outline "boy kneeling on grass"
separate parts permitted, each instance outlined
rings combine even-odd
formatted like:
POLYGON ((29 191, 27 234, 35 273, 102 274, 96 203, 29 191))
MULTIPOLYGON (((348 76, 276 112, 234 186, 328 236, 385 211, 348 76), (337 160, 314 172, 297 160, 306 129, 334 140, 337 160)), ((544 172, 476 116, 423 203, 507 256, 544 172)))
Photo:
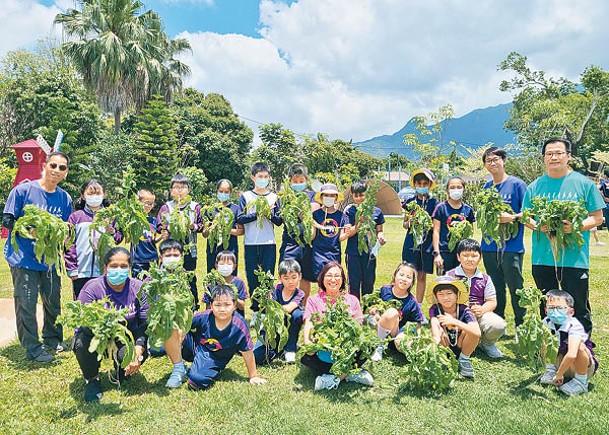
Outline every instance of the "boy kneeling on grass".
POLYGON ((165 344, 166 352, 174 364, 184 364, 182 359, 192 363, 187 375, 188 386, 195 390, 205 389, 211 386, 216 379, 237 352, 242 354, 247 368, 250 384, 261 384, 267 382, 258 376, 253 351, 253 345, 248 327, 244 318, 235 312, 237 296, 230 285, 218 285, 211 291, 211 310, 202 311, 195 314, 192 323, 192 328, 182 340, 177 330, 165 344))
POLYGON ((540 379, 541 384, 552 385, 559 387, 560 391, 568 395, 578 395, 588 392, 588 381, 595 373, 598 368, 598 361, 594 354, 593 349, 595 345, 590 339, 583 326, 574 316, 574 298, 568 293, 561 290, 552 290, 547 293, 546 312, 547 316, 543 320, 550 328, 554 335, 559 334, 559 347, 556 362, 546 364, 546 370, 540 379), (565 377, 570 378, 568 382, 564 383, 565 377))
POLYGON ((472 310, 462 302, 467 303, 467 291, 463 282, 449 276, 440 276, 433 282, 432 291, 435 300, 429 311, 432 336, 439 343, 451 349, 458 359, 459 372, 462 376, 473 379, 474 371, 470 359, 480 340, 481 333, 475 316, 472 310))

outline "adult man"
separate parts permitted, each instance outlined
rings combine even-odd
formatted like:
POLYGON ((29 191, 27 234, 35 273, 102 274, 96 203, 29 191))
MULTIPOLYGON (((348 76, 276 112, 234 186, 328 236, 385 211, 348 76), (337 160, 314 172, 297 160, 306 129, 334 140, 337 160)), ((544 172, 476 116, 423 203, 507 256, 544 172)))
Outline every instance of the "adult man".
MULTIPOLYGON (((559 288, 566 291, 573 296, 575 303, 575 317, 581 322, 588 333, 592 330, 592 325, 589 298, 589 253, 590 229, 599 225, 602 221, 602 210, 605 204, 595 184, 585 176, 571 170, 568 165, 571 157, 571 144, 568 140, 553 138, 548 140, 543 144, 542 152, 547 173, 538 178, 527 188, 523 204, 523 209, 530 207, 532 197, 545 197, 551 200, 583 200, 588 215, 583 221, 583 233, 584 245, 580 248, 565 248, 557 263, 553 256, 548 237, 532 237, 532 274, 538 288, 545 292, 559 288)), ((572 226, 569 221, 564 220, 564 232, 570 234, 572 226)), ((532 222, 526 225, 532 228, 536 225, 532 222)), ((547 228, 541 227, 540 231, 545 232, 547 228)))
MULTIPOLYGON (((54 267, 50 268, 45 264, 38 261, 34 253, 35 240, 17 235, 16 240, 19 248, 16 252, 8 241, 5 245, 4 255, 9 264, 14 286, 14 300, 17 330, 19 341, 26 350, 27 357, 31 360, 45 363, 54 360, 52 353, 65 350, 62 326, 54 324, 61 310, 60 301, 61 282, 54 267), (43 301, 44 321, 42 336, 44 345, 39 341, 36 308, 39 292, 43 301)), ((23 215, 24 205, 32 204, 66 221, 72 210, 72 201, 69 195, 58 185, 68 174, 69 160, 68 156, 60 152, 53 152, 47 155, 41 179, 22 183, 15 187, 10 193, 3 212, 2 225, 12 231, 15 221, 23 215)))
MULTIPOLYGON (((518 236, 506 240, 502 246, 498 246, 494 240, 487 244, 483 236, 481 244, 483 259, 486 272, 491 278, 496 290, 497 304, 495 313, 504 318, 506 302, 506 284, 510 291, 512 308, 514 312, 516 327, 522 323, 525 309, 518 305, 519 297, 515 292, 524 286, 522 271, 523 258, 525 249, 523 240, 524 226, 519 224, 518 236)), ((503 201, 512 208, 514 214, 503 212, 500 217, 500 223, 516 222, 521 214, 522 204, 527 186, 521 179, 508 175, 505 171, 505 163, 507 159, 506 151, 497 147, 492 147, 485 151, 482 158, 485 168, 493 178, 485 184, 484 189, 495 188, 501 196, 503 201)))
POLYGON ((603 214, 606 228, 609 230, 609 169, 605 169, 604 174, 604 180, 601 181, 599 187, 602 196, 605 203, 605 207, 603 209, 603 214))

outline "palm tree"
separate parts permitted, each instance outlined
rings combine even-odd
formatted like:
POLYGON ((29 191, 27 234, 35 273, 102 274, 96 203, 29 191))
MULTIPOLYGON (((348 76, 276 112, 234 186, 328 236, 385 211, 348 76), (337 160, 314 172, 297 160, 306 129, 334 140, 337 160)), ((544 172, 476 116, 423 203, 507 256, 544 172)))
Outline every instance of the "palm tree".
POLYGON ((168 95, 165 86, 171 86, 173 91, 181 86, 181 75, 189 73, 189 68, 172 58, 190 48, 188 41, 182 40, 170 41, 162 29, 161 17, 152 10, 144 11, 144 4, 138 0, 78 0, 80 9, 70 9, 64 14, 58 14, 55 18, 55 23, 62 24, 64 32, 70 39, 61 46, 82 76, 86 86, 97 95, 99 106, 114 115, 115 132, 120 130, 121 116, 127 109, 143 107, 153 91, 168 95), (169 78, 161 80, 165 75, 169 78))

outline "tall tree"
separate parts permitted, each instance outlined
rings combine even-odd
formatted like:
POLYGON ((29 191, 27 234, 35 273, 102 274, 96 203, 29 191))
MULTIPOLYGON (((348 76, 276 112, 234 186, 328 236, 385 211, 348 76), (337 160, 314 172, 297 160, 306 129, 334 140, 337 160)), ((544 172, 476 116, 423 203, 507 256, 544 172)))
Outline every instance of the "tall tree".
MULTIPOLYGON (((413 148, 414 153, 419 156, 419 164, 429 168, 437 168, 442 164, 450 160, 446 155, 449 150, 454 152, 456 145, 455 141, 447 141, 444 137, 444 131, 449 122, 454 118, 454 108, 449 104, 439 107, 438 112, 432 112, 425 116, 417 116, 413 118, 416 123, 417 134, 406 134, 404 137, 404 144, 413 148)), ((456 152, 453 157, 454 161, 456 158, 456 152)))
POLYGON ((113 114, 116 133, 120 130, 121 115, 130 108, 141 109, 153 91, 170 97, 175 89, 181 86, 181 77, 189 72, 188 67, 175 60, 175 56, 190 47, 185 40, 169 41, 162 29, 161 19, 157 13, 151 10, 144 11, 144 4, 138 0, 81 0, 77 2, 81 9, 70 9, 64 14, 58 14, 55 18, 55 23, 62 24, 64 32, 72 39, 61 45, 82 75, 85 85, 97 95, 99 104, 102 109, 113 114))
POLYGON ((276 184, 278 189, 286 176, 290 165, 295 162, 301 160, 303 156, 297 143, 294 134, 291 130, 283 128, 281 124, 275 123, 262 125, 259 128, 259 136, 262 143, 252 153, 251 162, 260 161, 268 163, 271 169, 271 174, 276 184))

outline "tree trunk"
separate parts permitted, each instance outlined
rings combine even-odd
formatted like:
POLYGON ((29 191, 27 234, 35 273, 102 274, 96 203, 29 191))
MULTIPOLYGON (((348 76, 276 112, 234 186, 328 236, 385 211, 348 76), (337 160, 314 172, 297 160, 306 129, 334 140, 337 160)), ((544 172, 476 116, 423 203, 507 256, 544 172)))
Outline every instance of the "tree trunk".
POLYGON ((116 134, 118 134, 120 132, 121 124, 121 112, 117 110, 114 113, 114 129, 116 134))

